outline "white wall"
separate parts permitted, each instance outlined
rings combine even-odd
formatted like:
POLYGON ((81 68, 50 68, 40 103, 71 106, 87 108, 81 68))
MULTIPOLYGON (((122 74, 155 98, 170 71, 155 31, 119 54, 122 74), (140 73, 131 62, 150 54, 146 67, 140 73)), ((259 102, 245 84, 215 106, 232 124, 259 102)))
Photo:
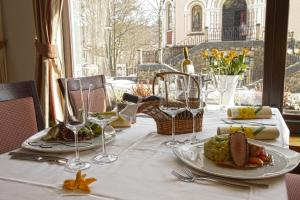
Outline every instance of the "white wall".
POLYGON ((35 63, 35 54, 34 39, 35 35, 34 20, 33 13, 32 0, 1 0, 3 12, 4 35, 8 42, 7 45, 7 61, 9 82, 13 82, 26 80, 30 80, 34 79, 35 63))

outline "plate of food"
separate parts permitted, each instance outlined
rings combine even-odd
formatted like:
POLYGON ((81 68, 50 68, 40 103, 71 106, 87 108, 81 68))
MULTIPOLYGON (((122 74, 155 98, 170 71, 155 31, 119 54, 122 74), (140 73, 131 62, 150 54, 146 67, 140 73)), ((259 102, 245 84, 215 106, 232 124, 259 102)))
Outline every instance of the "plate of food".
POLYGON ((292 170, 300 163, 300 154, 294 151, 259 141, 247 139, 243 131, 228 135, 220 135, 204 140, 199 143, 191 145, 187 144, 174 148, 173 152, 178 158, 188 166, 205 173, 229 178, 240 179, 264 179, 279 176, 292 170))
MULTIPOLYGON (((63 123, 59 123, 59 124, 51 128, 45 129, 37 133, 26 140, 22 144, 22 148, 34 151, 52 153, 70 152, 74 152, 74 135, 72 131, 67 128, 63 123)), ((101 133, 101 127, 96 124, 92 123, 88 123, 78 132, 78 143, 79 151, 89 150, 95 148, 102 146, 101 133)), ((105 127, 105 142, 108 143, 114 140, 116 135, 115 130, 110 126, 105 127)))

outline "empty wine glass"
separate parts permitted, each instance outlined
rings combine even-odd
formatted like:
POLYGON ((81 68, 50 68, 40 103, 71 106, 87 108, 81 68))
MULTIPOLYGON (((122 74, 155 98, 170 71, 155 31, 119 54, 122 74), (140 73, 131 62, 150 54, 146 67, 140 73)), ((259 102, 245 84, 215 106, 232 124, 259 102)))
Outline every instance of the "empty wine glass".
MULTIPOLYGON (((108 154, 107 151, 106 147, 104 130, 107 125, 118 118, 117 108, 116 97, 111 84, 105 84, 105 103, 104 105, 103 112, 98 113, 94 113, 91 109, 88 115, 88 119, 92 122, 98 124, 101 128, 102 132, 101 136, 102 152, 92 158, 92 161, 97 164, 104 164, 113 162, 117 160, 118 156, 114 154, 108 154)), ((91 105, 99 103, 100 99, 96 98, 92 98, 93 94, 95 91, 95 89, 93 85, 89 85, 89 92, 88 96, 89 108, 90 109, 93 107, 91 105)))
POLYGON ((193 131, 191 139, 188 140, 189 143, 193 144, 198 142, 196 135, 195 128, 195 118, 198 113, 203 112, 203 104, 201 90, 200 90, 202 82, 202 77, 198 75, 190 75, 188 78, 187 97, 187 109, 191 112, 193 120, 193 131))
POLYGON ((84 105, 83 97, 81 81, 80 79, 66 79, 65 82, 65 119, 66 127, 73 131, 75 140, 75 158, 68 161, 66 165, 66 169, 70 171, 74 171, 86 169, 90 167, 92 165, 88 162, 80 160, 79 154, 78 141, 78 133, 81 128, 85 125, 86 121, 85 104, 84 105))
POLYGON ((201 78, 202 76, 201 83, 201 91, 203 95, 202 96, 203 106, 206 111, 208 108, 208 96, 210 93, 215 91, 214 85, 213 83, 213 79, 212 75, 210 71, 206 69, 202 69, 204 70, 201 70, 201 78))
POLYGON ((216 90, 220 93, 220 109, 225 109, 225 107, 223 103, 224 93, 226 92, 227 88, 227 77, 224 75, 215 75, 214 78, 214 82, 216 90))
POLYGON ((161 99, 160 109, 164 112, 171 116, 172 122, 171 121, 172 127, 172 135, 171 140, 165 142, 165 145, 169 147, 173 147, 179 144, 184 143, 175 139, 175 118, 177 114, 182 112, 187 109, 186 108, 186 85, 185 76, 179 75, 172 75, 174 76, 169 76, 165 77, 165 79, 163 83, 165 87, 165 91, 164 89, 166 99, 161 99))

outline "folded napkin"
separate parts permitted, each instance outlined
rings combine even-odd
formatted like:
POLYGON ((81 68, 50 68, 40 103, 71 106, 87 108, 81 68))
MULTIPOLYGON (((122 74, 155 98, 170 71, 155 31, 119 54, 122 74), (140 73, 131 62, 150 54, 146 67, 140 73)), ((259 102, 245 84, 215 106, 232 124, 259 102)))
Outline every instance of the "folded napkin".
POLYGON ((115 128, 129 128, 131 126, 131 122, 129 120, 125 119, 125 117, 121 115, 119 115, 117 119, 110 123, 111 126, 115 128))
POLYGON ((90 184, 96 181, 96 179, 94 178, 85 178, 86 175, 85 174, 81 174, 81 170, 79 170, 76 174, 76 178, 75 180, 71 179, 68 179, 64 181, 63 188, 67 190, 77 191, 90 192, 89 184, 90 184))
POLYGON ((248 138, 261 140, 276 139, 278 136, 279 138, 279 131, 277 127, 271 126, 231 126, 229 127, 218 127, 217 132, 218 135, 223 134, 232 134, 238 132, 236 131, 240 131, 244 132, 247 137, 248 138))
POLYGON ((255 107, 249 106, 238 106, 234 107, 231 107, 227 109, 227 115, 229 118, 236 119, 262 119, 271 118, 272 116, 272 111, 270 107, 268 106, 255 107))
POLYGON ((129 105, 125 105, 127 106, 118 113, 122 116, 127 120, 132 122, 130 123, 135 123, 136 121, 136 115, 138 108, 138 104, 127 104, 129 105))

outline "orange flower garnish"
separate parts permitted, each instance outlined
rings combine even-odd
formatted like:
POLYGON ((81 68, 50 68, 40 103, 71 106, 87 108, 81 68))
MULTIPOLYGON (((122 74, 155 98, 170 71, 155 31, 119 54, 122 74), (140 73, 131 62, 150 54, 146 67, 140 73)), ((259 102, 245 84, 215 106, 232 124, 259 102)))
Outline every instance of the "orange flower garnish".
POLYGON ((81 174, 81 170, 79 170, 76 175, 76 179, 75 180, 71 179, 68 179, 64 181, 63 188, 69 190, 81 190, 85 192, 90 192, 89 184, 90 184, 96 181, 96 179, 94 178, 85 178, 86 174, 81 174))

